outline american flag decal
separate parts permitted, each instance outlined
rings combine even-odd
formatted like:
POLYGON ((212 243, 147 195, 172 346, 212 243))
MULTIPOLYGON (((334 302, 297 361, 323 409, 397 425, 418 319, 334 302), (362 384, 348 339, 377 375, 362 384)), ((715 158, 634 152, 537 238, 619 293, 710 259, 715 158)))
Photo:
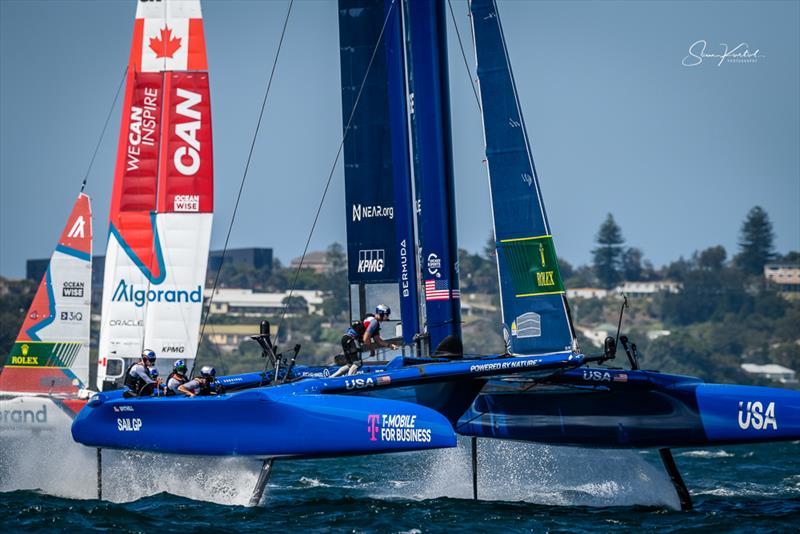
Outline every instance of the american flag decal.
POLYGON ((426 301, 439 300, 448 300, 451 298, 456 299, 460 298, 460 291, 457 289, 450 290, 449 280, 425 280, 425 297, 426 301))

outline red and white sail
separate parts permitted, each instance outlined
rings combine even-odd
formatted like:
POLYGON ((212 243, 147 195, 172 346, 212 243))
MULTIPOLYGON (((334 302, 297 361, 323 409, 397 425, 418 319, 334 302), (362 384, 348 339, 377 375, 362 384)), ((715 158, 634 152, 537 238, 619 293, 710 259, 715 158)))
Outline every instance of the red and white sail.
POLYGON ((105 267, 97 384, 100 389, 106 379, 108 359, 135 359, 145 347, 154 350, 162 360, 193 359, 196 354, 213 210, 213 162, 209 88, 202 20, 199 0, 169 0, 150 2, 139 0, 128 72, 110 213, 109 236, 105 267))
POLYGON ((0 373, 0 392, 74 395, 89 384, 89 347, 90 325, 92 230, 90 199, 86 194, 80 193, 75 203, 12 348, 0 373))

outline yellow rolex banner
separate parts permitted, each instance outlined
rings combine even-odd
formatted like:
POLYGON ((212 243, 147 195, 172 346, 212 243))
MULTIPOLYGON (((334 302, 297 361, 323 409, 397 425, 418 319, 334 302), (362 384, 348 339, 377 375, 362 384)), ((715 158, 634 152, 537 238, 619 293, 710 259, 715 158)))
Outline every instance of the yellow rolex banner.
POLYGON ((68 368, 72 366, 81 349, 82 343, 78 342, 55 342, 17 341, 5 361, 5 366, 12 367, 45 367, 68 368))
POLYGON ((498 244, 498 252, 508 268, 516 297, 525 297, 549 294, 563 293, 564 289, 559 270, 552 237, 551 235, 503 240, 498 244))

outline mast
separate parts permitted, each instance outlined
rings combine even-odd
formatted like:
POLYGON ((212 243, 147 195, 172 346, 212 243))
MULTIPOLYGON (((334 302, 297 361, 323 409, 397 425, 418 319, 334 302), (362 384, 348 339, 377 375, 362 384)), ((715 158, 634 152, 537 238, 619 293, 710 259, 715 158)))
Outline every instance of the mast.
POLYGON ((110 361, 116 361, 114 376, 119 376, 128 361, 138 357, 143 347, 152 349, 168 367, 176 359, 193 360, 196 354, 213 210, 213 169, 209 88, 202 19, 199 1, 138 2, 127 78, 110 213, 109 235, 105 266, 97 386, 102 390, 110 361))
POLYGON ((408 86, 412 132, 415 201, 419 240, 419 260, 425 291, 425 303, 426 331, 429 337, 430 347, 435 348, 448 336, 461 337, 460 295, 457 268, 457 253, 454 181, 451 138, 445 7, 444 0, 406 0, 404 4, 404 13, 408 86))
MULTIPOLYGON (((408 93, 402 5, 395 5, 394 12, 388 22, 384 40, 387 52, 388 92, 390 132, 392 145, 395 192, 397 240, 399 248, 399 283, 403 341, 407 345, 412 344, 420 330, 420 307, 419 264, 416 245, 417 240, 413 185, 413 169, 411 164, 410 129, 410 116, 408 110, 408 93)), ((383 0, 388 12, 393 4, 399 4, 399 0, 383 0)))
POLYGON ((538 175, 534 164, 495 0, 471 0, 470 7, 474 37, 490 187, 504 330, 509 352, 516 354, 529 354, 578 349, 575 337, 552 236, 541 193, 538 175))

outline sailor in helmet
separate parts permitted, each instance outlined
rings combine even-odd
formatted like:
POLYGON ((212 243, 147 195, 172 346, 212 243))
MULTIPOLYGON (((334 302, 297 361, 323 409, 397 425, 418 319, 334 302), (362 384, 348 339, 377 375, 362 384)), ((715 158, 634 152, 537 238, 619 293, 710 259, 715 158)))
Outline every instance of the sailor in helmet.
POLYGON ((151 376, 150 369, 155 367, 156 357, 155 352, 149 349, 145 349, 141 354, 140 360, 129 366, 125 374, 125 386, 130 390, 124 394, 126 397, 135 396, 144 396, 151 395, 158 384, 159 380, 157 376, 155 378, 151 376))
POLYGON ((176 395, 179 391, 179 386, 180 386, 189 382, 188 373, 188 368, 184 360, 177 360, 174 365, 173 371, 170 374, 167 379, 166 388, 166 395, 176 395))
POLYGON ((347 363, 338 369, 331 377, 337 377, 347 372, 348 376, 356 373, 362 364, 361 354, 364 350, 368 350, 373 354, 376 348, 386 347, 396 349, 396 345, 388 343, 381 338, 380 333, 381 323, 389 319, 391 311, 387 305, 379 304, 376 308, 374 314, 369 314, 361 321, 353 323, 342 338, 342 346, 345 358, 347 363))
POLYGON ((178 391, 182 392, 191 397, 211 395, 224 393, 224 388, 219 384, 215 384, 216 378, 216 371, 214 367, 210 366, 203 366, 200 371, 200 375, 189 381, 184 384, 178 386, 178 391))

